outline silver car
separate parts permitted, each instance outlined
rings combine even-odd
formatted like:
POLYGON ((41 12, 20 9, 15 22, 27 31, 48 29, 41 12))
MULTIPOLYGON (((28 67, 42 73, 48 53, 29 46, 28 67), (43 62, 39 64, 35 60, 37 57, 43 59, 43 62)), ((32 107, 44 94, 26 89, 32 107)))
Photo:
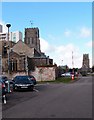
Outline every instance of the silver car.
POLYGON ((69 72, 61 74, 62 77, 71 77, 73 75, 69 72))

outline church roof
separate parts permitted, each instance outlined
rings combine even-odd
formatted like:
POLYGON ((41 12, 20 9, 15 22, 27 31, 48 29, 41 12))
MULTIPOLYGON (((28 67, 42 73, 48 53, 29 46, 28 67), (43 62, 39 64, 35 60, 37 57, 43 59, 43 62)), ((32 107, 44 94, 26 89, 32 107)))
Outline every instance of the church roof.
POLYGON ((34 48, 27 47, 29 46, 27 45, 21 40, 19 40, 13 47, 13 51, 20 55, 20 54, 24 54, 28 56, 29 57, 33 57, 34 55, 34 48))

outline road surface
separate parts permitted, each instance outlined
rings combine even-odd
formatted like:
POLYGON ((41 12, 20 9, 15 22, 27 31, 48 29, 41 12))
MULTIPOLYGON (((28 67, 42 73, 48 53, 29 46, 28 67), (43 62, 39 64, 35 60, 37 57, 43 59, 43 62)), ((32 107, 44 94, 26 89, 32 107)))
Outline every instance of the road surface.
POLYGON ((86 77, 83 77, 78 80, 78 81, 71 83, 67 84, 61 83, 57 83, 41 84, 36 86, 37 91, 36 89, 34 92, 14 92, 8 96, 8 101, 6 105, 3 105, 3 118, 92 118, 92 77, 90 76, 86 77))

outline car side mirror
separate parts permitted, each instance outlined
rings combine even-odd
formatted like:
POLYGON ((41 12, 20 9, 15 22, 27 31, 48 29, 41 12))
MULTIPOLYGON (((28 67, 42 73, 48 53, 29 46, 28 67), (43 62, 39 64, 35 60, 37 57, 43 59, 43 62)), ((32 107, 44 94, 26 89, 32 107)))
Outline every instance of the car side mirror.
POLYGON ((5 81, 5 83, 9 83, 9 81, 5 81))

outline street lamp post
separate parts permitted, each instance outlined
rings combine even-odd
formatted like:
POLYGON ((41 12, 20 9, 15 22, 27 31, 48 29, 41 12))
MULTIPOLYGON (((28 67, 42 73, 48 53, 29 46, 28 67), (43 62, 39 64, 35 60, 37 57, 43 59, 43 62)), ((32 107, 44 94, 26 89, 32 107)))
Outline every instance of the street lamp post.
POLYGON ((0 75, 2 75, 2 55, 0 55, 0 75))
POLYGON ((10 63, 9 53, 10 51, 9 38, 9 29, 11 26, 11 24, 6 24, 6 25, 8 29, 8 76, 9 78, 9 73, 10 73, 9 69, 10 63))
POLYGON ((25 55, 25 63, 26 67, 25 65, 26 73, 28 76, 28 66, 27 55, 25 55))
POLYGON ((13 57, 11 60, 11 66, 12 66, 11 70, 13 71, 13 57))

